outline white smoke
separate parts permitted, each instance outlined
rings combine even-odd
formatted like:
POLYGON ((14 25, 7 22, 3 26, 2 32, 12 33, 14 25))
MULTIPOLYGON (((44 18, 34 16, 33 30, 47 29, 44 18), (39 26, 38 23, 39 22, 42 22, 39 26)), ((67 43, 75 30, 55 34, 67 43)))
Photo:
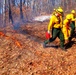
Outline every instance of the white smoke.
POLYGON ((50 19, 51 17, 51 15, 41 15, 43 16, 38 16, 33 19, 35 21, 41 21, 42 22, 50 19))

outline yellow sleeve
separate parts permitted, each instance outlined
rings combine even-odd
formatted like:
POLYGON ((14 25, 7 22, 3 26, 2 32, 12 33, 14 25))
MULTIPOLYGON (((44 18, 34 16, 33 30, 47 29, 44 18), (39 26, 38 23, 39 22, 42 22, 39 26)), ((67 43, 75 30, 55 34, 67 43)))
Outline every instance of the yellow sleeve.
POLYGON ((76 21, 76 19, 72 19, 72 21, 76 21))
POLYGON ((76 17, 75 19, 72 13, 71 15, 72 21, 76 21, 76 17))
POLYGON ((50 19, 50 21, 48 25, 48 30, 49 32, 52 27, 54 22, 54 17, 53 15, 50 19))
POLYGON ((65 19, 63 22, 64 26, 66 26, 68 21, 65 19))

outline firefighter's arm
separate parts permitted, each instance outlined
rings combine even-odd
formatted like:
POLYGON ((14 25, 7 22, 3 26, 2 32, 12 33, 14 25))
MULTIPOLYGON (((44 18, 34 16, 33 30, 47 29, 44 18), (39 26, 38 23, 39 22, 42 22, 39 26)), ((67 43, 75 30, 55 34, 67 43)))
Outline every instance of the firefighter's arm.
POLYGON ((73 19, 72 20, 72 21, 76 21, 76 18, 75 18, 73 19))
POLYGON ((51 37, 50 32, 51 27, 52 29, 53 21, 52 22, 53 18, 51 16, 50 21, 48 25, 48 31, 46 33, 46 38, 49 39, 51 37))
POLYGON ((53 25, 54 17, 52 16, 48 25, 48 32, 50 32, 50 28, 51 29, 53 25))
POLYGON ((71 17, 72 21, 76 21, 76 17, 75 19, 73 16, 72 14, 71 17))

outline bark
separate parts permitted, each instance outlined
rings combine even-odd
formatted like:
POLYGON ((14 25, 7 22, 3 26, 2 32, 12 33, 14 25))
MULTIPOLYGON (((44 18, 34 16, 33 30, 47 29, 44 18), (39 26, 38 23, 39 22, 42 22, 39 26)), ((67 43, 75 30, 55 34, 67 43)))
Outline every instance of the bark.
POLYGON ((12 3, 14 7, 15 5, 15 0, 12 0, 12 3))
POLYGON ((20 0, 20 19, 23 19, 23 15, 22 6, 22 0, 20 0))
POLYGON ((11 19, 12 25, 14 21, 13 20, 11 8, 10 0, 8 0, 9 6, 9 23, 11 19))
POLYGON ((4 0, 3 3, 3 27, 7 26, 6 25, 6 0, 4 0))

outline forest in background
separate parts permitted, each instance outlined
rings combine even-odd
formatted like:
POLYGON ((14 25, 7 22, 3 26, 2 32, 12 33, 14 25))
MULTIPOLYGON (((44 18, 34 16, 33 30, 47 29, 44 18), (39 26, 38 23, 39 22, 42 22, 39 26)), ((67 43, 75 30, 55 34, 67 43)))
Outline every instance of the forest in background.
POLYGON ((51 14, 54 8, 56 8, 60 6, 64 9, 65 12, 68 12, 72 9, 76 9, 75 7, 76 3, 76 0, 0 0, 0 24, 3 26, 1 27, 6 26, 7 21, 8 22, 15 23, 15 21, 19 22, 17 21, 21 22, 21 21, 26 23, 27 22, 32 21, 32 19, 36 16, 44 15, 49 14, 51 14))

